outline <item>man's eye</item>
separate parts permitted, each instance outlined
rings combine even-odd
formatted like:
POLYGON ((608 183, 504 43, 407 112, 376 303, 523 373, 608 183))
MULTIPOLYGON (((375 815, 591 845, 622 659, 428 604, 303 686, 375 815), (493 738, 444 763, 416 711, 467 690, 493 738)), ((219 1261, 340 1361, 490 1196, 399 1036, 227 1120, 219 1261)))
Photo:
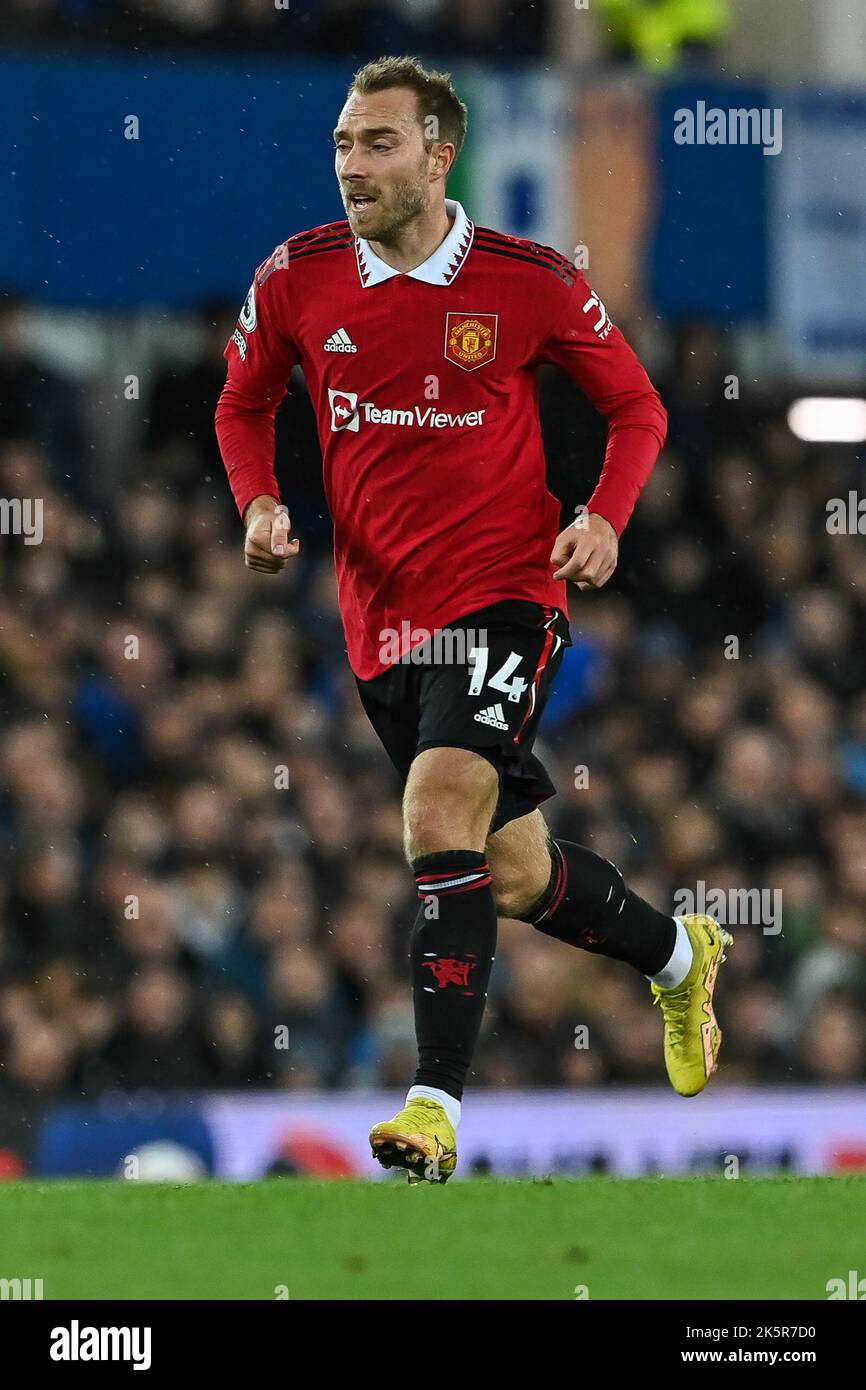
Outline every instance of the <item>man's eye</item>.
POLYGON ((372 148, 377 152, 388 152, 391 147, 384 143, 376 143, 372 148))

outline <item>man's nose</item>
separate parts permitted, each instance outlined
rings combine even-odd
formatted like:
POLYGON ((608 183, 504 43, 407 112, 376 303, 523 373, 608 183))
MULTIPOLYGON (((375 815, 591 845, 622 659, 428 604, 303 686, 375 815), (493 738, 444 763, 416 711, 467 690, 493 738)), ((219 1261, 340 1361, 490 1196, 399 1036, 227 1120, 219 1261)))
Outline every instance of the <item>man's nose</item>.
POLYGON ((364 160, 364 152, 356 145, 345 157, 340 168, 340 176, 345 179, 356 179, 365 177, 364 160))

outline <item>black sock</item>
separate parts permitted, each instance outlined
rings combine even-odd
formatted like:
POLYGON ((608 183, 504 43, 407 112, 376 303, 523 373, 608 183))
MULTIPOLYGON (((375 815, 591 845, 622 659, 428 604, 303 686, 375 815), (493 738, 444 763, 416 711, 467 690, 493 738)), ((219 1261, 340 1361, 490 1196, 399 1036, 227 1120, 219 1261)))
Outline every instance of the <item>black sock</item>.
POLYGON ((461 1100, 463 1086, 481 1024, 497 934, 497 917, 486 856, 480 852, 457 850, 429 854, 413 861, 421 904, 412 937, 411 954, 416 1030, 420 1058, 414 1084, 436 1087, 461 1100))
POLYGON ((526 920, 543 933, 582 949, 626 962, 645 975, 652 976, 662 971, 672 955, 676 939, 676 925, 672 917, 661 913, 626 887, 619 871, 609 861, 574 843, 554 840, 551 846, 552 872, 546 893, 526 920))

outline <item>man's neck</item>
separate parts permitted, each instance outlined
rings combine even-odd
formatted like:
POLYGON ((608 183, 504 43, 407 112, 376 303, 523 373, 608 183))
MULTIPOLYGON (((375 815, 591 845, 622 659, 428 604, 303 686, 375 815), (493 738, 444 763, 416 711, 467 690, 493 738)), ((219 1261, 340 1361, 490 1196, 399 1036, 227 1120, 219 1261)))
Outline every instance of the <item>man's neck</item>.
POLYGON ((403 273, 413 270, 428 260, 445 240, 454 224, 443 201, 405 226, 393 241, 383 242, 371 241, 370 245, 376 255, 391 268, 403 273))

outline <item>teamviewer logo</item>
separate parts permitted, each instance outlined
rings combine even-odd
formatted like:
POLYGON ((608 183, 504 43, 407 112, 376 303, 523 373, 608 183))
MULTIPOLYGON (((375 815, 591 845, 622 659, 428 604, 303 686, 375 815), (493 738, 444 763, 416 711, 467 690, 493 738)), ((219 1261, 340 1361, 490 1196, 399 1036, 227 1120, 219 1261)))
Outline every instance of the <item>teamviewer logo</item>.
POLYGON ((360 418, 358 412, 358 397, 357 393, 344 392, 329 388, 328 392, 331 410, 332 424, 332 431, 348 430, 354 432, 359 432, 360 418))

